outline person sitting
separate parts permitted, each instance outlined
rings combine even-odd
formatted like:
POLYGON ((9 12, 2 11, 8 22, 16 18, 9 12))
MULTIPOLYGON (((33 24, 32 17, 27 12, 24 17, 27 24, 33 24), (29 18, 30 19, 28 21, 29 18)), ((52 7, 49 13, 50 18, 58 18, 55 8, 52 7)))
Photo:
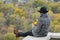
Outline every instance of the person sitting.
POLYGON ((38 11, 41 15, 38 20, 38 24, 36 28, 35 26, 32 30, 25 32, 18 32, 18 30, 16 29, 14 29, 14 33, 16 36, 17 37, 25 37, 29 35, 32 36, 39 37, 43 37, 47 36, 47 35, 49 31, 50 22, 50 18, 48 14, 47 15, 48 11, 47 7, 43 6, 44 7, 41 7, 39 11, 38 11))

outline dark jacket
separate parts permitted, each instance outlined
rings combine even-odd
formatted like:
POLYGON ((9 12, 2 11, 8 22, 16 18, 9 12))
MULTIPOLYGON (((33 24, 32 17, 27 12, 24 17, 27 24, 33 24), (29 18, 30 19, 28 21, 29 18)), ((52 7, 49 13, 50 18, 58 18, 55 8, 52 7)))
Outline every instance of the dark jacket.
POLYGON ((47 34, 49 30, 50 23, 50 19, 48 15, 49 14, 42 14, 38 21, 39 22, 37 27, 33 28, 32 31, 33 35, 37 37, 42 37, 47 36, 47 34))

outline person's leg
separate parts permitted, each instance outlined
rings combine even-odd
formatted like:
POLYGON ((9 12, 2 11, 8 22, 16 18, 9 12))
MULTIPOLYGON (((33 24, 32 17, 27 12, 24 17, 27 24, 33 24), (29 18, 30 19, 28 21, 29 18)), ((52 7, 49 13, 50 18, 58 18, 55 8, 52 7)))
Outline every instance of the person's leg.
POLYGON ((33 36, 32 31, 27 31, 29 32, 19 32, 17 36, 18 37, 24 37, 29 36, 27 35, 33 36))

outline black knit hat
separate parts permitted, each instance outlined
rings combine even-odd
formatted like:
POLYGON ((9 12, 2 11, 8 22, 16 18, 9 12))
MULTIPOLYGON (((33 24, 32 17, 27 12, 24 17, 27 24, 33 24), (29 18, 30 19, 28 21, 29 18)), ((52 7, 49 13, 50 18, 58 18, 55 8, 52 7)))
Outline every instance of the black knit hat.
POLYGON ((44 14, 48 12, 47 7, 43 6, 45 7, 41 7, 41 9, 37 12, 43 13, 44 13, 44 14))

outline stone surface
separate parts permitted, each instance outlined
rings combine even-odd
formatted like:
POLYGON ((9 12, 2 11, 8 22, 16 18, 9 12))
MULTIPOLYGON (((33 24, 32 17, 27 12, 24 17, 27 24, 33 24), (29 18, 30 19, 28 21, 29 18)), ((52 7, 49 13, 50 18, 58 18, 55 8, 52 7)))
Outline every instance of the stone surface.
POLYGON ((24 40, 50 40, 50 38, 60 38, 60 33, 51 33, 49 32, 46 37, 38 37, 28 36, 23 39, 24 40))
POLYGON ((52 37, 51 36, 50 37, 51 33, 47 33, 49 34, 45 37, 38 37, 28 36, 23 39, 24 40, 48 40, 52 37))

